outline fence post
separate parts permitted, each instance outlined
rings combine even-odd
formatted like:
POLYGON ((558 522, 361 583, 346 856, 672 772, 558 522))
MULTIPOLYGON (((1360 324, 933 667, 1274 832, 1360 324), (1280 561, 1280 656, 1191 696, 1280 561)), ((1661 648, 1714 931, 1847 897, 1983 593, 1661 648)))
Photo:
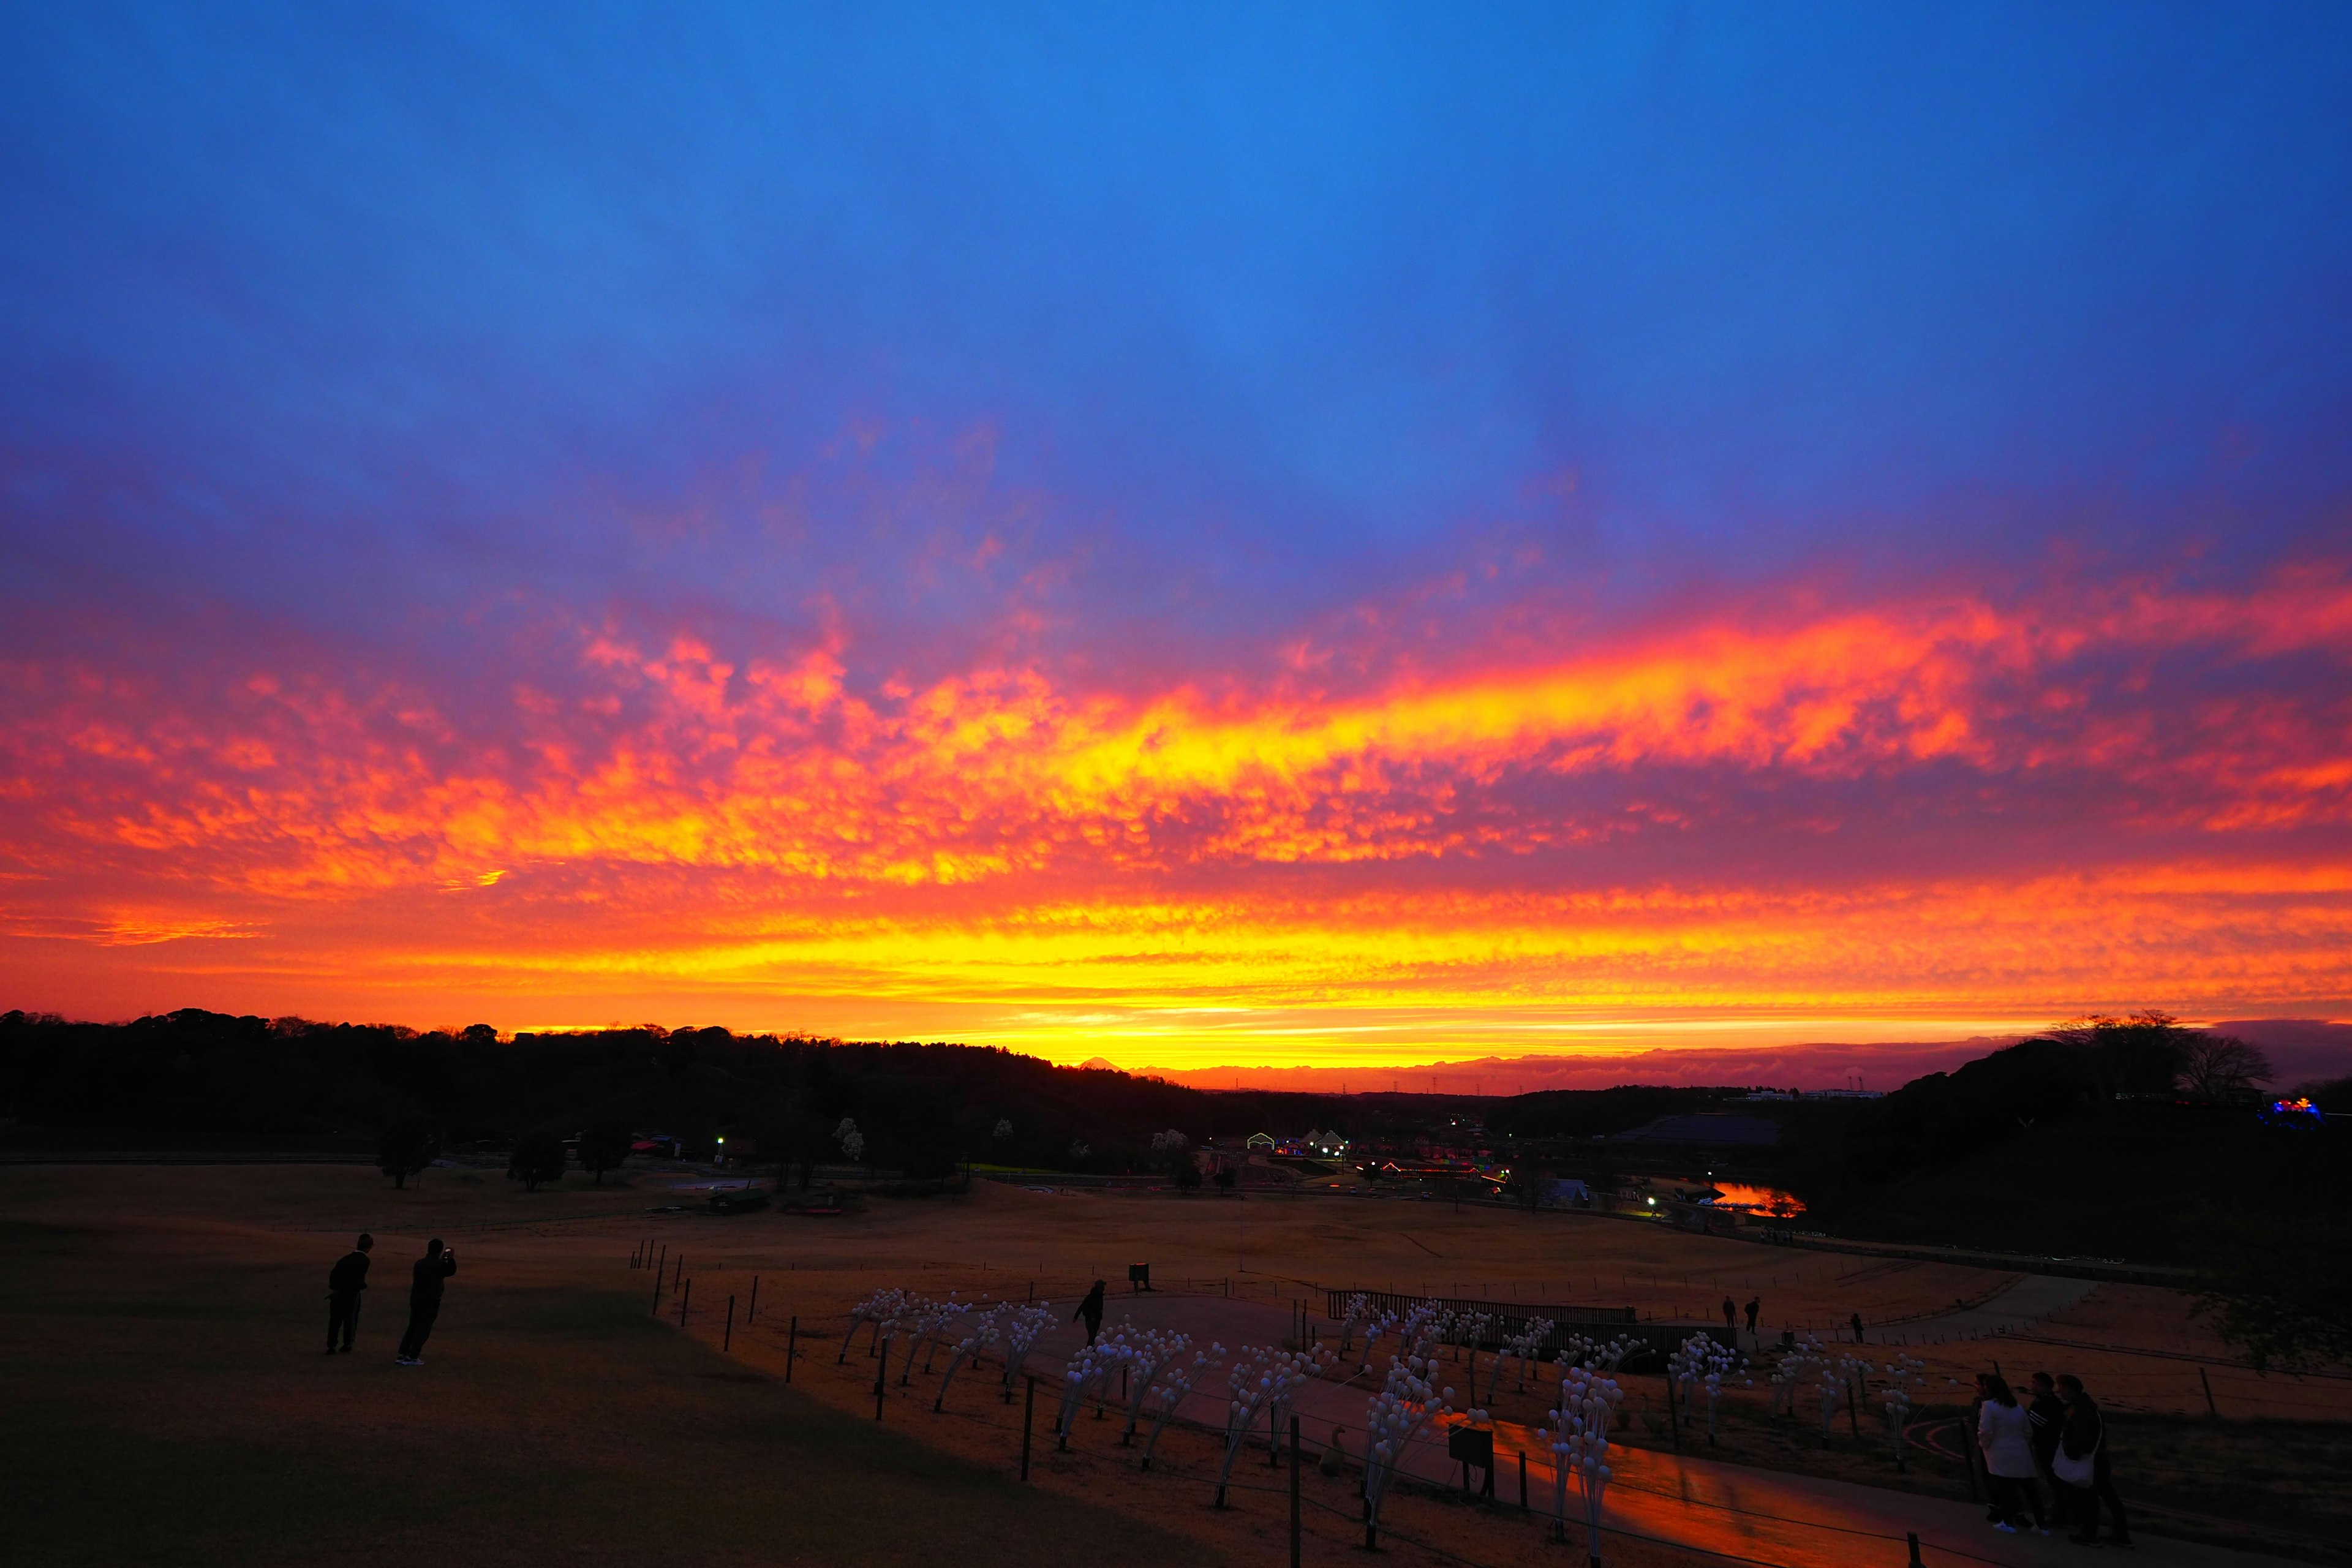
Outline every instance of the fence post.
POLYGON ((1522 1511, 1528 1511, 1529 1508, 1527 1456, 1523 1449, 1517 1456, 1519 1491, 1519 1506, 1522 1511))
POLYGON ((735 1312, 735 1296, 730 1293, 729 1297, 726 1321, 722 1340, 722 1353, 731 1351, 731 1331, 735 1312))
POLYGON ((1031 1375, 1025 1378, 1026 1389, 1024 1397, 1020 1466, 1020 1480, 1024 1483, 1029 1480, 1035 1386, 1035 1377, 1031 1375))
POLYGON ((792 1315, 788 1329, 787 1356, 784 1380, 788 1384, 793 1380, 793 1363, 796 1359, 797 1315, 792 1315))
POLYGON ((1290 1458, 1289 1479, 1289 1568, 1301 1568, 1300 1421, 1294 1414, 1289 1419, 1290 1458))
POLYGON ((752 1279, 745 1320, 748 1328, 754 1320, 756 1315, 757 1296, 759 1286, 759 1277, 755 1274, 752 1279))
POLYGON ((1921 1555, 1918 1537, 1916 1532, 1906 1532, 1906 1540, 1909 1554, 1907 1568, 1925 1568, 1921 1555))
POLYGON ((691 1279, 685 1280, 678 1315, 678 1325, 682 1331, 686 1327, 690 1302, 691 1279))
POLYGON ((2218 1409, 2205 1368, 2200 1364, 2198 1371, 2210 1418, 2219 1420, 2218 1409))
POLYGON ((664 1288, 664 1280, 661 1269, 657 1268, 653 1289, 652 1311, 657 1317, 660 1310, 664 1288))

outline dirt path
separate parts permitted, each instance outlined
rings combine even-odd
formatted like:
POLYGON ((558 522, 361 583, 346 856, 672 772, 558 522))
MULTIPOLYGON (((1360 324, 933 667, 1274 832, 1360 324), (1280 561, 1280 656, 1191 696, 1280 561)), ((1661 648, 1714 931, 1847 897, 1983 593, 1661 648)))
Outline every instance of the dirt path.
POLYGON ((2099 1286, 2096 1281, 2029 1274, 2000 1293, 1973 1308, 1890 1327, 1869 1335, 1876 1342, 1907 1347, 1958 1338, 1973 1338, 2027 1326, 2078 1304, 2099 1286))

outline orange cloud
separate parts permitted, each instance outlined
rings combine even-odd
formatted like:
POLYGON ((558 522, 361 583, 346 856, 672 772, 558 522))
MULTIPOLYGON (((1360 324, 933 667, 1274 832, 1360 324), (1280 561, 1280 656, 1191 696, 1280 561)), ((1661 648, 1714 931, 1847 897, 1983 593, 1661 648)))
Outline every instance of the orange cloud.
MULTIPOLYGON (((867 998, 876 1013, 942 1008, 972 1034, 1008 1009, 1423 1009, 1453 1016, 1585 1007, 2046 1013, 2101 1000, 2307 1006, 2352 994, 2345 828, 2352 805, 2352 589, 2312 574, 2234 596, 2126 589, 2011 606, 1964 596, 1811 610, 1769 607, 1601 645, 1336 693, 1078 690, 1035 666, 975 669, 919 688, 859 676, 856 650, 834 640, 790 659, 723 655, 699 638, 584 636, 570 666, 535 671, 487 719, 419 679, 335 680, 288 668, 213 674, 193 688, 82 666, 10 668, 0 813, 17 943, 136 944, 177 953, 236 934, 236 972, 308 977, 333 966, 362 988, 718 996, 773 1024, 782 996, 867 998)), ((6 972, 16 984, 41 964, 15 951, 6 972)))

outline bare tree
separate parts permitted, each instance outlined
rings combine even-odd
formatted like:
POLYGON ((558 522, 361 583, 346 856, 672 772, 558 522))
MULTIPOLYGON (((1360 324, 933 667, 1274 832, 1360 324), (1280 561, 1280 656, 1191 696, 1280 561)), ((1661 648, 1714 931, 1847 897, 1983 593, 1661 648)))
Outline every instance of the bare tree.
POLYGON ((2182 1088, 2200 1100, 2217 1100, 2273 1079, 2276 1073, 2264 1053, 2257 1047, 2235 1037, 2199 1034, 2186 1041, 2179 1080, 2182 1088))

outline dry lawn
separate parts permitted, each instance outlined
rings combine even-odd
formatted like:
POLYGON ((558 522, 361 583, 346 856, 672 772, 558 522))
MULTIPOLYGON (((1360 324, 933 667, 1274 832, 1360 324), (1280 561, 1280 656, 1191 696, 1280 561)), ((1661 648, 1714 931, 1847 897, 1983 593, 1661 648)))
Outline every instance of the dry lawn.
MULTIPOLYGON (((1101 1443, 1059 1457, 1041 1438, 1033 1486, 1015 1482, 1019 1416, 960 1382, 955 1412, 935 1419, 920 1379, 873 1421, 870 1368, 831 1363, 846 1306, 879 1285, 1070 1300, 1087 1281, 1149 1260, 1162 1285, 1310 1302, 1326 1285, 1625 1305, 1673 1317, 1761 1292, 1767 1331, 1862 1314, 1873 1324, 1981 1299, 2011 1278, 1981 1270, 1783 1251, 1612 1220, 1349 1199, 1038 1194, 985 1185, 968 1199, 887 1202, 841 1218, 648 1213, 674 1196, 660 1174, 526 1194, 495 1173, 436 1169, 405 1193, 362 1167, 19 1167, 0 1171, 0 1394, 8 1410, 6 1464, 31 1505, 11 1527, 32 1562, 485 1562, 535 1553, 557 1560, 889 1563, 951 1552, 961 1564, 1117 1556, 1130 1563, 1281 1562, 1282 1498, 1250 1490, 1222 1512, 1206 1507, 1214 1442, 1173 1429, 1149 1477, 1101 1443), (452 1241, 462 1260, 424 1369, 392 1367, 408 1263, 429 1233, 452 1241), (376 1279, 358 1354, 321 1357, 323 1270, 362 1227, 378 1236, 376 1279), (651 1315, 653 1276, 627 1266, 639 1241, 686 1264, 696 1308, 686 1335, 651 1315), (777 1331, 796 1315, 817 1351, 785 1388, 777 1331), (729 1294, 740 1306, 732 1353, 718 1352, 729 1294), (761 1323, 740 1321, 757 1275, 761 1323)), ((1479 1563, 1559 1563, 1535 1521, 1424 1493, 1391 1500, 1392 1531, 1479 1563)), ((2208 1353, 2176 1294, 2105 1288, 2044 1331, 2083 1342, 2208 1353)), ((1841 1438, 1826 1452, 1759 1418, 1760 1394, 1726 1413, 1727 1457, 1888 1482, 1883 1445, 1841 1438)), ((1358 1561, 1351 1481, 1306 1475, 1310 1562, 1358 1561)), ((2042 1344, 2031 1353, 2105 1373, 2195 1364, 2042 1344)), ((1662 1384, 1636 1379, 1634 1442, 1663 1444, 1662 1384)), ((1611 1558, 1632 1567, 1696 1560, 1668 1549, 1619 1541, 1611 1558)), ((1930 1361, 1954 1377, 1981 1365, 1981 1345, 1947 1347, 1930 1361)), ((2341 1501, 2316 1481, 2288 1510, 2332 1519, 2341 1501)), ((1956 1492, 1958 1474, 1927 1463, 1908 1484, 1956 1492)), ((1506 1390, 1496 1414, 1528 1420, 1538 1402, 1506 1390)), ((1392 1537, 1393 1562, 1443 1562, 1392 1537)))

